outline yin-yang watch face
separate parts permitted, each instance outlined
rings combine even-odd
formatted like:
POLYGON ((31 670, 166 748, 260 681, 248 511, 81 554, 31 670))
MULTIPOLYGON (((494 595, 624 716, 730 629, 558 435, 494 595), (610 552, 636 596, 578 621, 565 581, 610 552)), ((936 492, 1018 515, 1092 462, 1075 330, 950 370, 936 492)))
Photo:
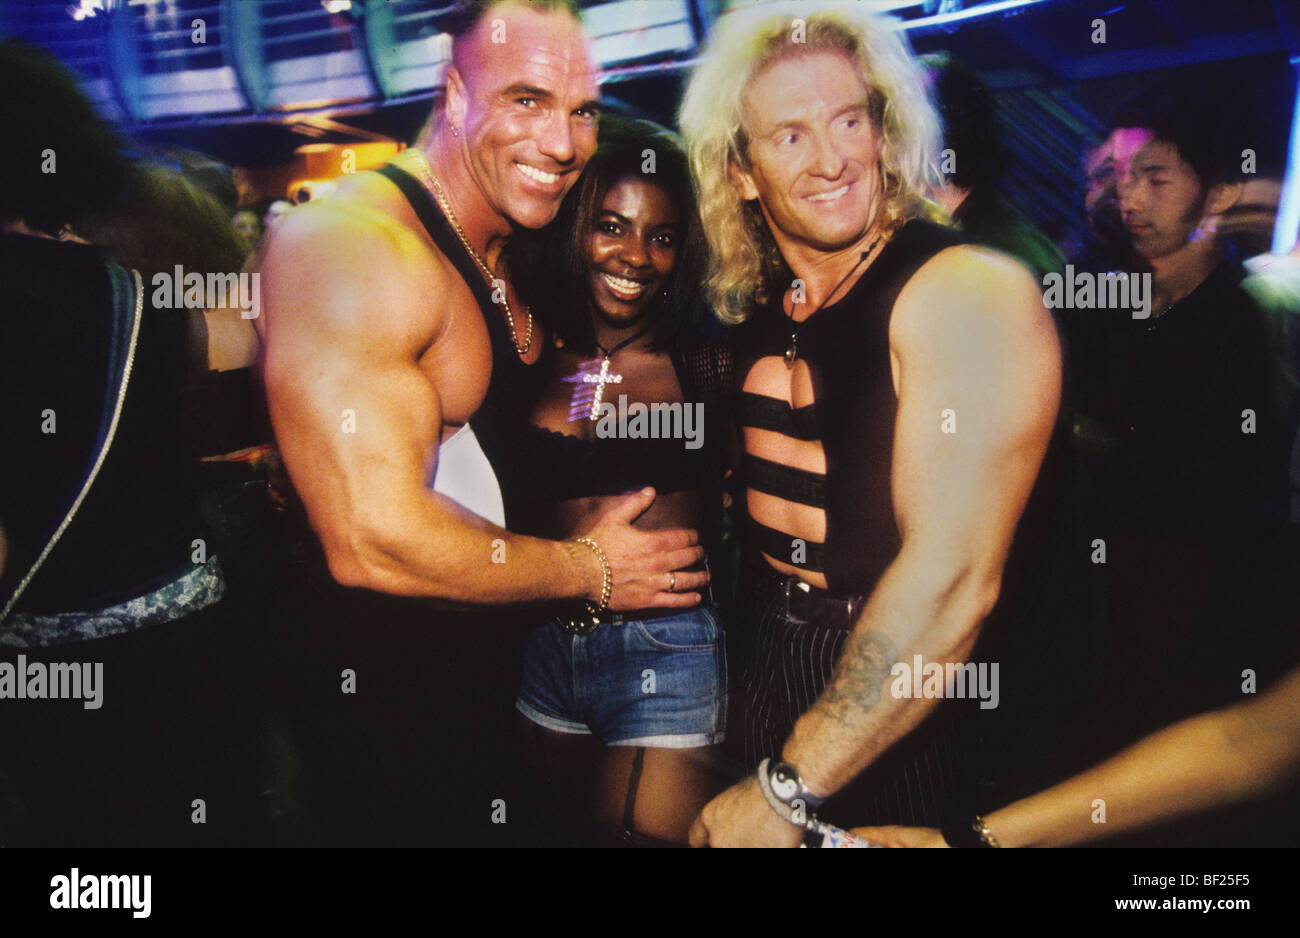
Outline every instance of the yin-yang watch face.
POLYGON ((770 781, 773 792, 781 801, 788 803, 798 795, 801 787, 796 773, 788 765, 780 764, 773 770, 770 781))

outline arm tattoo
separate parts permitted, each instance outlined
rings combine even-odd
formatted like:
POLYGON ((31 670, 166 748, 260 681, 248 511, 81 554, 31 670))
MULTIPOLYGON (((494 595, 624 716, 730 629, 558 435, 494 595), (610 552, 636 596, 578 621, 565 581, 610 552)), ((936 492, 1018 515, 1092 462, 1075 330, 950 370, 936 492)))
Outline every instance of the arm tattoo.
POLYGON ((832 676, 816 707, 829 718, 844 724, 855 724, 879 702, 893 665, 899 660, 898 650, 889 637, 879 632, 869 631, 850 635, 832 676))

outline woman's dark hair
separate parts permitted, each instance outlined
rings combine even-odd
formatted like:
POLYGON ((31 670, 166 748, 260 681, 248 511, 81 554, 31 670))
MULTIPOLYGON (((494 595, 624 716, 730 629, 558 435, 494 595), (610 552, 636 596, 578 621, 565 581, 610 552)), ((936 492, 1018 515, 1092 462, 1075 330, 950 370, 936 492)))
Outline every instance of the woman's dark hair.
POLYGON ((651 323, 652 349, 662 352, 674 347, 685 335, 700 326, 706 314, 701 286, 705 261, 705 246, 684 151, 676 135, 651 122, 606 116, 601 118, 598 148, 552 223, 537 231, 521 231, 511 238, 506 262, 519 295, 570 348, 582 354, 595 353, 595 338, 590 316, 591 300, 588 287, 590 238, 607 192, 620 180, 640 179, 661 188, 680 212, 681 230, 675 268, 645 314, 651 323))
POLYGON ((146 277, 160 271, 171 272, 177 263, 187 270, 216 273, 239 273, 250 249, 221 205, 184 174, 168 167, 143 164, 133 167, 126 190, 128 199, 121 208, 107 216, 97 216, 87 219, 79 231, 87 239, 103 248, 122 266, 138 268, 146 277))
POLYGON ((0 123, 7 137, 0 149, 0 221, 20 221, 45 234, 56 234, 66 225, 75 225, 88 216, 110 211, 117 205, 128 176, 128 165, 119 139, 112 127, 101 119, 71 73, 46 51, 15 41, 0 41, 0 123))

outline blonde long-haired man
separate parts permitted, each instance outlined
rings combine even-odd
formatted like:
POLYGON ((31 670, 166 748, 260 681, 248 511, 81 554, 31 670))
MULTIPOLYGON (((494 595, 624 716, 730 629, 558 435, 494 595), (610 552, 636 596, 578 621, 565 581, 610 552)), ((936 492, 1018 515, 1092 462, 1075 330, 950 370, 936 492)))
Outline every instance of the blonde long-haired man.
POLYGON ((722 319, 744 323, 738 336, 748 564, 741 592, 748 607, 736 626, 747 649, 745 685, 733 708, 745 712, 745 759, 760 771, 706 805, 691 833, 694 845, 796 845, 814 814, 844 824, 863 817, 932 817, 961 799, 977 762, 970 716, 997 707, 996 675, 978 687, 981 700, 942 701, 903 684, 900 667, 966 663, 998 602, 1012 544, 1053 433, 1062 385, 1059 340, 1034 278, 1010 257, 957 244, 954 237, 916 219, 930 181, 939 129, 911 54, 890 25, 849 8, 763 7, 726 15, 686 91, 681 116, 713 258, 710 295, 722 319))

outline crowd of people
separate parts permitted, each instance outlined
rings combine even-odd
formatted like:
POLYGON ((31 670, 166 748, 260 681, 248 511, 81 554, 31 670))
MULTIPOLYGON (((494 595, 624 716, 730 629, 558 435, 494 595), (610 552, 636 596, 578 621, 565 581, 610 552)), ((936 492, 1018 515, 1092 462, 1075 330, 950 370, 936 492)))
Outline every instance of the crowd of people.
POLYGON ((0 44, 0 107, 12 134, 0 164, 4 371, 11 376, 0 525, 0 845, 149 844, 796 846, 833 825, 887 846, 1014 846, 1101 842, 1213 846, 1295 843, 1300 824, 1287 788, 1300 766, 1299 672, 1300 255, 1256 257, 1262 216, 1246 214, 1240 136, 1218 90, 1183 81, 1137 88, 1081 163, 1088 242, 1068 255, 1017 211, 1000 186, 1006 160, 992 92, 951 55, 916 58, 899 32, 858 8, 761 5, 720 19, 684 88, 677 129, 601 111, 597 74, 575 5, 565 0, 472 0, 456 8, 445 91, 416 141, 379 170, 341 176, 326 197, 298 207, 245 205, 191 167, 135 158, 53 58, 17 43, 0 44), (179 304, 166 279, 179 270, 256 279, 256 297, 179 304), (85 663, 103 667, 98 707, 44 678, 85 663))

